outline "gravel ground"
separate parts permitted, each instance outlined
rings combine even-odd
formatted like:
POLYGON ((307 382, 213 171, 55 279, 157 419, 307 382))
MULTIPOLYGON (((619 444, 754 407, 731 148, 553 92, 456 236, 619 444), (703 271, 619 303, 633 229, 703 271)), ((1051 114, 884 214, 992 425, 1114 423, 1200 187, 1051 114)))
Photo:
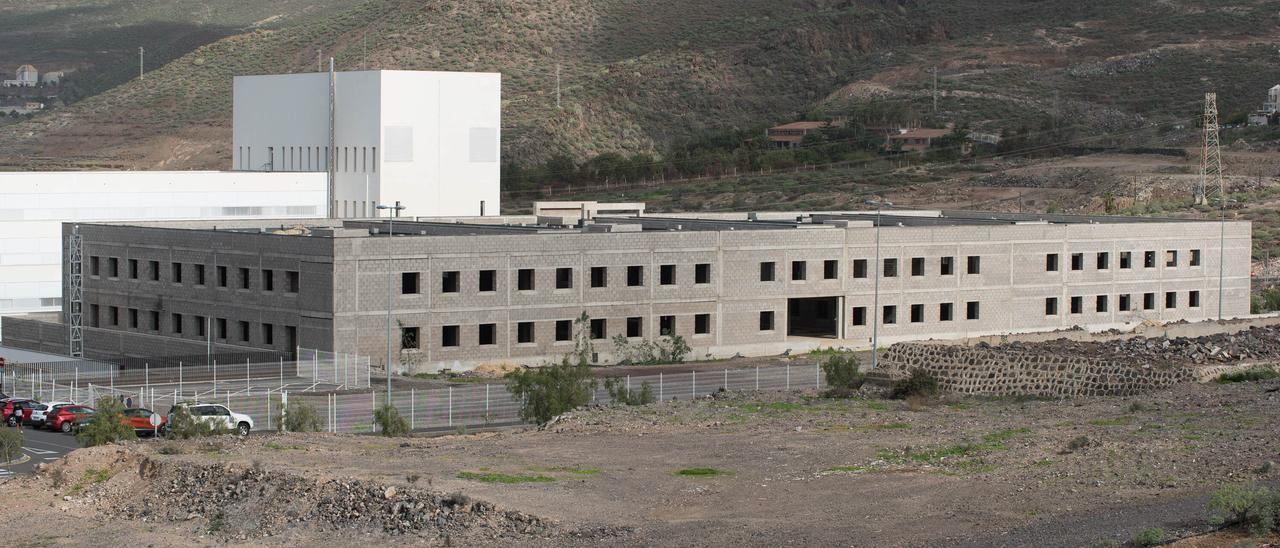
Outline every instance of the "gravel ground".
POLYGON ((25 500, 22 516, 39 510, 47 519, 24 520, 11 505, 0 505, 0 532, 17 541, 50 544, 86 544, 109 535, 120 543, 170 545, 198 541, 251 545, 278 545, 388 541, 400 544, 586 545, 872 545, 895 546, 996 545, 1090 545, 1096 540, 1123 540, 1150 526, 1187 532, 1207 517, 1202 497, 1220 484, 1247 479, 1275 480, 1280 470, 1265 463, 1280 460, 1280 380, 1226 385, 1187 385, 1138 397, 1105 397, 1058 401, 974 398, 903 402, 868 397, 834 401, 803 393, 725 394, 709 399, 578 411, 547 428, 411 439, 326 434, 262 435, 189 442, 158 441, 78 451, 34 477, 11 480, 0 487, 4 500, 25 500), (680 475, 679 471, 697 468, 710 475, 680 475))

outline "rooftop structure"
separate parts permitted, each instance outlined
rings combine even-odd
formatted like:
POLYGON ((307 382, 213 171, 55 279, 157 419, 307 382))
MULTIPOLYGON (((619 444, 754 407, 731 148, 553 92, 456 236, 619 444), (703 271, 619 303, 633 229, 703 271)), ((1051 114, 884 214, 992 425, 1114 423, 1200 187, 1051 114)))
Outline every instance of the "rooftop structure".
MULTIPOLYGON (((600 213, 570 223, 557 216, 395 219, 356 220, 185 222, 79 225, 85 268, 82 297, 87 354, 200 353, 208 343, 287 352, 298 346, 373 356, 384 354, 389 309, 393 323, 393 370, 428 371, 503 362, 533 365, 557 360, 571 348, 578 329, 592 338, 598 363, 611 363, 627 357, 616 341, 635 343, 679 335, 692 347, 692 358, 769 354, 828 346, 860 348, 906 340, 961 337, 1081 327, 1104 329, 1142 323, 1243 316, 1249 313, 1250 223, 1213 223, 1189 220, 944 211, 832 211, 654 215, 600 213), (95 336, 113 343, 95 349, 95 336)), ((39 334, 26 329, 5 344, 52 351, 67 342, 46 335, 67 332, 56 328, 39 334)))
POLYGON ((889 134, 886 139, 885 149, 890 151, 905 152, 923 152, 929 149, 935 140, 952 133, 953 129, 931 128, 914 128, 895 133, 889 134))
POLYGON ((495 73, 438 72, 381 70, 340 72, 334 73, 332 139, 335 153, 330 156, 330 75, 326 73, 285 74, 235 77, 234 90, 233 169, 256 171, 327 171, 333 157, 334 178, 333 217, 374 217, 376 204, 402 203, 404 216, 499 215, 501 95, 501 76, 495 73))

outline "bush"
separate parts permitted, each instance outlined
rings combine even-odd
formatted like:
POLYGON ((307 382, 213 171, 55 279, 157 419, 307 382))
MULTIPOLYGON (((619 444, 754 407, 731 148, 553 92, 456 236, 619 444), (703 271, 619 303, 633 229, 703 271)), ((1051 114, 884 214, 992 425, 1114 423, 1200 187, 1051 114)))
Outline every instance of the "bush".
POLYGON ((1071 440, 1068 444, 1067 451, 1075 451, 1086 448, 1091 444, 1091 440, 1085 436, 1080 436, 1071 440))
POLYGON ((20 429, 6 429, 0 429, 0 462, 9 462, 15 460, 21 455, 21 451, 24 441, 23 431, 20 429))
POLYGON ((380 434, 387 437, 400 437, 407 436, 410 432, 410 426, 407 420, 399 413, 398 409, 389 404, 385 404, 374 411, 374 424, 378 426, 380 434))
POLYGON ((1131 542, 1131 545, 1140 548, 1147 548, 1159 545, 1165 536, 1163 530, 1159 528, 1149 528, 1139 533, 1131 542))
POLYGON ((824 393, 824 397, 839 398, 851 397, 863 385, 865 378, 859 371, 859 362, 855 356, 838 354, 830 357, 821 367, 829 387, 824 393))
POLYGON ((522 420, 539 424, 545 424, 556 416, 590 402, 597 383, 592 377, 588 366, 582 363, 573 363, 568 358, 559 364, 513 371, 506 375, 507 390, 521 402, 520 415, 522 420))
POLYGON ((182 405, 175 408, 170 416, 168 424, 168 435, 178 439, 189 439, 229 433, 229 430, 215 426, 207 422, 197 419, 191 415, 188 406, 182 405))
POLYGON ((1241 382, 1251 382, 1274 379, 1280 376, 1276 371, 1268 367, 1255 367, 1243 371, 1239 371, 1231 373, 1225 373, 1219 376, 1216 380, 1217 383, 1222 384, 1241 382))
POLYGON ((894 383, 889 395, 890 399, 905 399, 912 396, 932 397, 937 395, 939 388, 937 380, 933 375, 922 369, 916 368, 911 371, 909 376, 894 383))
POLYGON ((95 407, 95 413, 87 424, 78 430, 75 436, 80 445, 87 447, 102 445, 119 441, 136 439, 136 432, 125 421, 123 404, 116 398, 111 396, 103 396, 97 399, 95 407))
POLYGON ((302 402, 287 405, 277 420, 277 428, 284 432, 320 432, 322 424, 315 408, 302 402))
POLYGON ((628 390, 625 380, 614 378, 605 380, 604 385, 614 403, 619 403, 630 406, 646 405, 655 401, 651 384, 644 381, 638 391, 628 390))
POLYGON ((679 335, 664 337, 656 341, 645 340, 632 344, 624 335, 618 334, 612 340, 615 354, 618 358, 619 363, 642 365, 680 363, 684 361, 691 349, 683 337, 679 335))
POLYGON ((1248 527, 1252 534, 1260 535, 1275 531, 1280 531, 1280 491, 1251 482, 1222 486, 1212 494, 1208 507, 1212 513, 1210 521, 1225 525, 1237 525, 1248 527))

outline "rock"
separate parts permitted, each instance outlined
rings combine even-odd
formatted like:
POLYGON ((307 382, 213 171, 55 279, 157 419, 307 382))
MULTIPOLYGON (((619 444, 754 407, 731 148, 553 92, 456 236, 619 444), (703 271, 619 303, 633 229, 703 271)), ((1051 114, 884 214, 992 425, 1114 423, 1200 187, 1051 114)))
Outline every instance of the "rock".
POLYGON ((392 486, 388 486, 383 493, 383 497, 388 500, 394 498, 397 492, 396 487, 392 486))

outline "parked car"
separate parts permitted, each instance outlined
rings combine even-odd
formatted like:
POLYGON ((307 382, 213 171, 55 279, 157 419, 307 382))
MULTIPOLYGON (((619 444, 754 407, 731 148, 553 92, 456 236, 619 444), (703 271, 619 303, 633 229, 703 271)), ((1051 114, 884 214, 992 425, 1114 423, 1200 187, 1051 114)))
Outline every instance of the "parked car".
POLYGON ((87 419, 95 413, 95 409, 86 405, 61 405, 46 416, 46 423, 50 429, 63 432, 71 432, 76 422, 82 419, 87 419))
POLYGON ((36 427, 45 427, 48 413, 57 407, 67 405, 73 405, 75 402, 63 401, 56 401, 52 402, 41 403, 32 405, 32 411, 26 423, 36 427))
POLYGON ((22 398, 9 398, 4 401, 3 407, 0 411, 0 415, 8 426, 17 426, 18 419, 12 416, 15 404, 20 404, 23 408, 23 417, 20 419, 25 423, 31 411, 31 406, 39 402, 30 399, 22 398))
MULTIPOLYGON (((124 410, 124 421, 130 426, 139 434, 152 434, 156 432, 157 428, 151 425, 150 418, 153 413, 150 409, 142 408, 130 408, 124 410)), ((161 415, 160 420, 159 430, 165 430, 167 426, 167 418, 161 415)))
POLYGON ((240 436, 248 435, 254 426, 252 418, 247 415, 232 412, 229 408, 220 404, 183 403, 172 406, 166 417, 167 425, 171 427, 174 413, 180 408, 186 408, 193 418, 207 423, 213 426, 237 431, 240 436))

